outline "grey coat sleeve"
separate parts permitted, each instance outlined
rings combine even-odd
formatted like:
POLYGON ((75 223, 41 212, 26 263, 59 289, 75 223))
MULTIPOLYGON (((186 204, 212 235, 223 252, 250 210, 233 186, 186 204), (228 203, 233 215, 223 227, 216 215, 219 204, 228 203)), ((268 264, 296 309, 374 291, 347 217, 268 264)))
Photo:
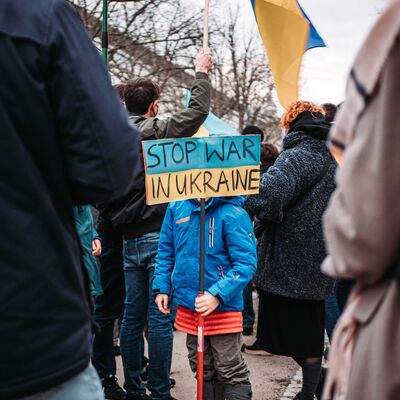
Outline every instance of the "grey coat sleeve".
POLYGON ((203 73, 196 73, 196 78, 193 83, 191 90, 191 95, 189 104, 187 109, 173 115, 167 119, 157 121, 158 127, 157 137, 160 139, 165 138, 190 137, 194 135, 199 129, 206 119, 209 113, 210 108, 211 86, 207 74, 203 73))
POLYGON ((126 113, 112 88, 109 75, 99 54, 89 38, 75 10, 65 1, 55 1, 48 36, 48 65, 47 70, 49 99, 53 106, 55 117, 54 121, 59 134, 59 141, 64 159, 66 173, 74 203, 85 204, 109 200, 124 193, 134 178, 134 171, 138 169, 139 159, 133 155, 140 153, 140 136, 138 130, 130 125, 126 113))
POLYGON ((323 165, 323 156, 317 153, 313 154, 301 150, 289 149, 282 152, 274 164, 267 172, 262 175, 260 183, 260 191, 258 195, 247 196, 245 207, 248 212, 261 220, 268 220, 278 223, 282 221, 283 217, 284 209, 296 200, 307 188, 313 180, 313 176, 318 175, 323 165))
POLYGON ((344 156, 344 163, 338 173, 337 179, 338 185, 324 218, 325 233, 329 255, 322 266, 323 272, 333 276, 354 278, 363 283, 369 284, 377 282, 393 264, 400 251, 400 159, 399 155, 400 143, 400 133, 398 117, 396 115, 400 97, 400 81, 397 74, 400 69, 400 45, 397 41, 383 71, 379 89, 375 91, 373 99, 363 113, 353 140, 347 147, 344 156))

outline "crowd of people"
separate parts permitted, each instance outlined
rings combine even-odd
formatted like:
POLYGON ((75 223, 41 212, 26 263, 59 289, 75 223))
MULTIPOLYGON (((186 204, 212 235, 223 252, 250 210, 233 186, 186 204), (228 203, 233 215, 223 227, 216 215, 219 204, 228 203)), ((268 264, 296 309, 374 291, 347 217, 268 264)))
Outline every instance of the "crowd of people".
POLYGON ((400 397, 399 359, 396 355, 400 334, 398 307, 400 301, 398 256, 400 237, 400 215, 398 208, 400 128, 393 117, 399 100, 400 32, 400 1, 394 0, 369 36, 376 46, 364 45, 351 73, 347 96, 336 119, 337 106, 298 100, 281 115, 282 148, 264 139, 263 128, 248 125, 241 134, 261 135, 260 191, 257 195, 206 198, 204 295, 199 295, 200 232, 200 201, 195 199, 160 205, 147 206, 141 141, 147 140, 191 137, 198 131, 210 112, 212 56, 202 49, 196 57, 188 107, 166 118, 159 117, 160 87, 149 78, 135 78, 112 87, 109 75, 73 8, 62 0, 29 2, 1 1, 0 8, 0 46, 3 55, 0 61, 0 202, 0 311, 3 323, 0 332, 0 400, 103 400, 175 400, 170 391, 176 382, 171 376, 174 329, 187 333, 188 365, 197 376, 197 315, 204 315, 204 400, 251 400, 251 374, 242 352, 291 357, 302 368, 302 388, 295 399, 394 400, 400 397), (252 335, 255 322, 252 293, 256 288, 259 300, 256 342, 243 347, 241 334, 252 335), (124 379, 122 387, 116 376, 116 348, 122 359, 124 379), (322 367, 323 357, 330 362, 328 374, 322 367), (327 353, 325 332, 332 347, 327 353))

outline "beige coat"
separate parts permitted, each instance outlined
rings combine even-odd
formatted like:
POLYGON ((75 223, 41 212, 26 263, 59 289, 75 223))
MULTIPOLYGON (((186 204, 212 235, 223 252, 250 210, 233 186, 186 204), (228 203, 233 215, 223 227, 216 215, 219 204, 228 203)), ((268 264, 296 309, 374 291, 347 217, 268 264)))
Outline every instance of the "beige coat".
POLYGON ((337 189, 332 198, 324 219, 326 240, 329 255, 321 268, 329 276, 355 278, 359 283, 359 296, 352 299, 352 305, 339 325, 336 335, 336 352, 333 356, 333 367, 328 380, 328 388, 324 399, 369 400, 400 400, 400 294, 398 280, 384 278, 399 258, 400 250, 400 1, 394 1, 372 30, 354 65, 348 85, 346 102, 339 114, 331 139, 332 151, 344 160, 337 176, 337 189))

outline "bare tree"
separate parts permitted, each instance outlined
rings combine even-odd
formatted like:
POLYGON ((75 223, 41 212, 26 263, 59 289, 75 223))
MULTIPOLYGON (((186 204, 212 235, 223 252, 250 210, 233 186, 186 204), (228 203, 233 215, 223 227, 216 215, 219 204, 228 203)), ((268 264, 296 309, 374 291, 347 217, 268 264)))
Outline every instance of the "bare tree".
MULTIPOLYGON (((110 2, 108 15, 109 23, 109 68, 113 79, 118 82, 126 80, 136 76, 149 77, 157 81, 163 92, 163 96, 167 101, 162 102, 161 107, 162 111, 168 113, 173 112, 184 105, 184 88, 188 87, 193 79, 193 59, 201 43, 202 33, 200 23, 203 15, 189 12, 180 0, 172 2, 165 0, 149 0, 145 2, 128 2, 124 3, 110 2)), ((77 9, 87 29, 96 43, 100 48, 101 24, 101 0, 69 0, 77 9)))
MULTIPOLYGON (((139 2, 109 2, 109 67, 113 79, 118 82, 137 76, 148 77, 158 81, 163 93, 161 108, 162 113, 171 113, 184 107, 185 90, 193 80, 193 60, 202 42, 202 25, 203 15, 200 9, 190 9, 188 3, 181 0, 148 0, 139 2)), ((212 112, 240 130, 246 124, 256 124, 269 129, 276 121, 276 111, 272 98, 272 79, 262 46, 257 40, 258 32, 246 39, 241 38, 237 11, 231 11, 228 23, 219 27, 216 20, 212 25, 215 29, 210 31, 211 47, 215 49, 214 54, 216 67, 212 75, 213 89, 212 112)), ((86 27, 96 43, 100 48, 101 24, 101 0, 69 0, 77 9, 86 27)))

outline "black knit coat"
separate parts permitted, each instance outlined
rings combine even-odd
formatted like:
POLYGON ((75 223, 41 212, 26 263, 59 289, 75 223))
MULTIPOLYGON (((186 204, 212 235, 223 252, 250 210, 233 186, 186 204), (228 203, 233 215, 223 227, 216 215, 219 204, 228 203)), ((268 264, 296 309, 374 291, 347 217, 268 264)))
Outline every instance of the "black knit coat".
POLYGON ((335 186, 334 177, 337 164, 332 158, 326 145, 326 141, 329 125, 325 123, 322 116, 303 112, 293 123, 289 132, 283 143, 283 150, 273 166, 261 178, 259 194, 247 198, 245 207, 248 211, 264 222, 265 228, 259 240, 258 251, 258 269, 255 280, 259 288, 269 293, 297 299, 321 300, 327 298, 335 282, 321 273, 320 267, 326 255, 322 226, 322 217, 335 186))

